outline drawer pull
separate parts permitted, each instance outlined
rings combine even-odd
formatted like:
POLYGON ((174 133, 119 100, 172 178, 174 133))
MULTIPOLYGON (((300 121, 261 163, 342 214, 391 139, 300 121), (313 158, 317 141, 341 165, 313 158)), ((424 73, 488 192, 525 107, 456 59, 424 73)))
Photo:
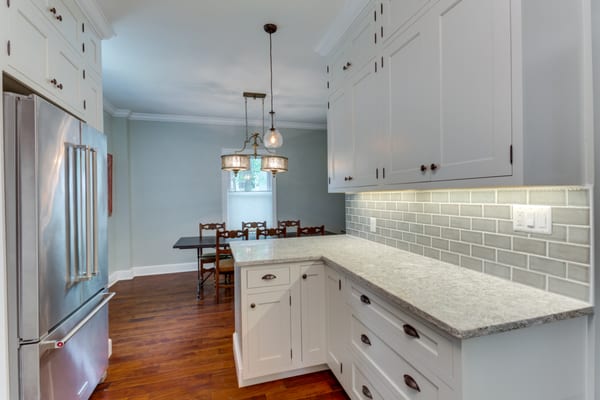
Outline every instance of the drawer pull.
POLYGON ((276 279, 276 275, 272 274, 267 274, 265 275, 260 279, 265 280, 272 280, 276 279))
POLYGON ((410 375, 406 374, 404 376, 404 381, 406 385, 407 386, 412 389, 418 392, 420 392, 421 391, 419 386, 415 380, 410 375))
POLYGON ((365 397, 369 399, 373 399, 373 397, 369 389, 366 385, 363 385, 362 388, 362 392, 365 397))
POLYGON ((405 334, 414 338, 420 338, 420 336, 415 328, 408 324, 404 324, 403 327, 405 334))
POLYGON ((361 342, 367 345, 371 346, 371 342, 367 335, 363 334, 361 334, 361 342))
POLYGON ((371 304, 370 298, 365 295, 361 295, 360 298, 361 302, 365 304, 371 304))

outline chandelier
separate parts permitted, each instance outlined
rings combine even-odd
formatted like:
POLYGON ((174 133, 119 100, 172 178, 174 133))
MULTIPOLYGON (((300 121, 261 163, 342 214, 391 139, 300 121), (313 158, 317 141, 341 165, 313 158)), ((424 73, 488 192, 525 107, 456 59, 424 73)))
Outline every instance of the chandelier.
POLYGON ((272 38, 272 34, 277 31, 277 25, 268 23, 263 26, 265 32, 269 34, 270 77, 270 88, 271 94, 270 99, 271 105, 271 109, 269 113, 271 118, 271 127, 269 132, 265 132, 264 115, 264 101, 266 94, 262 93, 244 92, 243 95, 245 99, 245 117, 246 137, 242 149, 234 153, 221 156, 221 170, 230 171, 236 175, 240 171, 246 170, 250 169, 250 157, 257 157, 258 148, 262 145, 268 154, 261 155, 261 170, 271 172, 274 176, 279 173, 288 171, 288 160, 286 157, 275 155, 271 149, 282 147, 283 139, 281 133, 274 127, 273 86, 272 38), (263 134, 256 132, 249 135, 248 124, 248 98, 256 99, 260 98, 262 102, 262 117, 263 125, 262 130, 263 134), (253 154, 249 155, 243 153, 249 145, 253 148, 253 154))
POLYGON ((277 155, 267 147, 261 133, 257 132, 249 134, 248 123, 248 98, 256 99, 260 98, 262 102, 262 115, 263 127, 262 131, 264 132, 264 99, 267 95, 263 93, 244 92, 243 95, 245 102, 245 128, 246 136, 242 148, 234 153, 221 156, 221 169, 225 171, 232 171, 236 177, 238 172, 250 169, 250 158, 261 157, 261 171, 271 172, 274 177, 277 173, 286 172, 288 169, 288 161, 287 157, 277 155), (268 154, 258 155, 258 148, 262 146, 268 154), (244 151, 250 146, 253 150, 253 154, 245 154, 244 151))

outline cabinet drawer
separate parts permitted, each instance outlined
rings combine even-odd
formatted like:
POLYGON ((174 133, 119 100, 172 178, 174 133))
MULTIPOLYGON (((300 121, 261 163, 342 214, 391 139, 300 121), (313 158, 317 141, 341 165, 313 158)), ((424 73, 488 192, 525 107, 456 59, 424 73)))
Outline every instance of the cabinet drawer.
POLYGON ((441 334, 403 313, 371 293, 352 282, 350 290, 350 303, 353 315, 363 324, 376 334, 379 338, 395 351, 420 368, 431 371, 452 386, 455 378, 454 361, 454 350, 457 345, 441 334))
POLYGON ((247 272, 247 288, 251 289, 252 288, 269 287, 285 285, 289 285, 290 281, 290 271, 289 266, 281 266, 277 267, 256 269, 249 269, 247 272))
POLYGON ((369 329, 353 316, 351 330, 351 340, 353 350, 365 364, 371 365, 394 393, 393 398, 407 400, 418 399, 435 400, 439 399, 448 400, 451 392, 441 381, 434 376, 427 376, 412 366, 394 349, 389 346, 371 330, 369 329))
POLYGON ((352 394, 354 399, 367 400, 383 400, 390 397, 386 397, 382 396, 379 392, 375 390, 375 385, 365 377, 365 376, 354 362, 352 365, 352 394))

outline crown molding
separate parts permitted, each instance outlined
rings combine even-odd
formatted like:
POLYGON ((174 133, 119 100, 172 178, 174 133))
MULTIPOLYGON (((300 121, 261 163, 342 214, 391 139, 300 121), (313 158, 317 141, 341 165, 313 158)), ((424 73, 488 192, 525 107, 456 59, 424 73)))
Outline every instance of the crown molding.
MULTIPOLYGON (((245 126, 245 119, 241 118, 211 117, 184 115, 140 113, 125 109, 117 109, 108 99, 104 98, 103 105, 104 111, 114 117, 122 118, 126 118, 130 120, 159 122, 186 123, 209 125, 232 126, 245 126)), ((313 130, 326 130, 326 123, 313 123, 289 121, 278 121, 277 126, 281 128, 313 130)), ((248 120, 250 126, 262 126, 262 120, 248 120)))
POLYGON ((89 20, 93 27, 103 40, 109 39, 116 35, 111 24, 106 17, 101 9, 97 4, 96 0, 75 0, 85 15, 89 20))
POLYGON ((334 46, 338 43, 350 26, 365 8, 369 2, 369 0, 347 0, 341 12, 336 17, 324 35, 314 48, 315 52, 322 56, 326 56, 330 53, 334 46))

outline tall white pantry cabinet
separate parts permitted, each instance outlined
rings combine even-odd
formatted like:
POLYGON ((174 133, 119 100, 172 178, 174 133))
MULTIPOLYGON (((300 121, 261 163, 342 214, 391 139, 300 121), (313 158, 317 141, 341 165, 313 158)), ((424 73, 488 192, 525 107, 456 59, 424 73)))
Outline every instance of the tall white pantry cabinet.
POLYGON ((351 191, 515 185, 573 185, 590 183, 592 127, 591 114, 592 95, 589 0, 564 1, 560 0, 372 0, 327 57, 329 191, 351 191))

